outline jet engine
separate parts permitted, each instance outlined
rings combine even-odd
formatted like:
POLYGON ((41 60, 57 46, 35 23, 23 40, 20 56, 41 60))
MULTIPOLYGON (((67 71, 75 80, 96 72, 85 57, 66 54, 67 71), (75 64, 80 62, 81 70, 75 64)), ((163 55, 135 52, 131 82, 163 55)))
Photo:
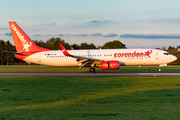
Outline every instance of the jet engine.
POLYGON ((105 62, 101 62, 101 68, 102 70, 106 70, 111 69, 109 70, 115 69, 119 69, 120 64, 119 61, 103 61, 105 62))

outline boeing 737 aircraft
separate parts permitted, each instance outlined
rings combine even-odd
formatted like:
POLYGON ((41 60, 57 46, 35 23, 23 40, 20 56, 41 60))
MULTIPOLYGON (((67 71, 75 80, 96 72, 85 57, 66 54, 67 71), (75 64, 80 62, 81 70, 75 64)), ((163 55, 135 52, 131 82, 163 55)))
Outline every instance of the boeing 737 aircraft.
POLYGON ((33 63, 50 66, 66 67, 73 66, 86 67, 90 67, 90 72, 95 72, 95 67, 99 67, 103 70, 108 70, 119 69, 121 65, 122 66, 137 66, 150 65, 148 66, 157 65, 165 65, 168 63, 175 61, 177 58, 174 56, 165 51, 161 50, 153 49, 104 49, 82 50, 74 50, 72 47, 72 50, 66 50, 62 44, 59 44, 61 49, 62 50, 52 50, 45 48, 40 47, 34 44, 33 42, 16 23, 17 22, 9 22, 10 27, 14 41, 16 49, 17 52, 13 52, 13 53, 17 59, 23 60, 29 63, 33 63))

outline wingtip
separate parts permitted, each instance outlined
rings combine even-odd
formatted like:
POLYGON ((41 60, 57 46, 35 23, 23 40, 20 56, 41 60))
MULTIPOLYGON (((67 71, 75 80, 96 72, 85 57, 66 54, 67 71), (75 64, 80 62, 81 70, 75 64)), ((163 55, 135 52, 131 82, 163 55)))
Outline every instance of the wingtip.
POLYGON ((65 56, 71 56, 60 42, 59 44, 62 51, 65 56))
POLYGON ((74 50, 73 46, 72 48, 71 46, 71 50, 74 50))

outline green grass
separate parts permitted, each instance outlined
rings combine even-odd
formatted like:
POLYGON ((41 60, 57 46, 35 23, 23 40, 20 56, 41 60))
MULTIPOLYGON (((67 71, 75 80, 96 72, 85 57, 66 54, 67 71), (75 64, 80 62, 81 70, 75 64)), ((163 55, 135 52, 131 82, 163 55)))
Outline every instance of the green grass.
POLYGON ((89 68, 84 68, 80 69, 77 67, 56 67, 40 66, 0 66, 0 71, 3 72, 82 72, 89 71, 89 68))
POLYGON ((0 76, 0 119, 62 119, 75 120, 73 119, 82 120, 88 120, 121 119, 126 119, 130 120, 139 119, 145 120, 152 119, 161 119, 165 120, 174 119, 180 119, 180 77, 49 77, 45 76, 45 77, 36 76, 32 77, 18 76, 14 77, 8 76, 0 76))
MULTIPOLYGON (((0 66, 0 72, 89 72, 89 68, 85 67, 81 68, 77 67, 54 67, 38 66, 0 66)), ((158 66, 143 66, 139 68, 138 66, 121 66, 120 69, 116 70, 100 70, 100 68, 96 68, 96 72, 158 72, 158 66)), ((161 67, 163 73, 164 72, 180 72, 180 66, 170 66, 166 67, 161 67)))

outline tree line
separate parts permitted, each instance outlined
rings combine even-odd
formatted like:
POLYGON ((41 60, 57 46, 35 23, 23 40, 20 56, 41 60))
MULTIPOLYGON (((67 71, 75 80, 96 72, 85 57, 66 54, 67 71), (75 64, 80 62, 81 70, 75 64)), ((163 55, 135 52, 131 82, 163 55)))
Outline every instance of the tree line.
MULTIPOLYGON (((126 48, 126 45, 121 42, 117 40, 112 41, 108 42, 107 41, 104 45, 96 47, 93 43, 87 44, 89 43, 81 43, 80 45, 74 44, 71 45, 58 37, 59 38, 51 38, 45 42, 41 40, 33 40, 34 43, 39 46, 42 47, 54 50, 56 50, 60 49, 59 43, 60 43, 68 50, 70 50, 72 46, 75 50, 78 49, 111 49, 115 49, 126 48)), ((0 40, 0 65, 25 65, 29 64, 21 60, 16 59, 14 55, 10 53, 2 52, 3 51, 16 51, 16 50, 15 46, 11 44, 9 40, 8 41, 0 40)), ((178 59, 172 63, 169 64, 173 64, 178 65, 180 64, 180 52, 177 51, 180 46, 176 46, 178 47, 176 48, 169 46, 167 50, 165 47, 162 47, 161 49, 166 51, 173 55, 175 55, 178 59)), ((155 49, 159 49, 161 48, 157 48, 155 49)))
POLYGON ((68 50, 70 50, 72 46, 75 49, 100 49, 98 48, 107 49, 122 48, 126 48, 126 45, 121 42, 117 40, 111 41, 113 42, 109 41, 111 42, 107 42, 102 46, 96 47, 93 43, 87 44, 89 43, 81 43, 80 45, 74 44, 71 45, 58 37, 59 38, 51 38, 45 42, 41 40, 33 40, 34 43, 39 46, 42 47, 54 50, 56 50, 60 49, 59 43, 60 43, 68 50))

